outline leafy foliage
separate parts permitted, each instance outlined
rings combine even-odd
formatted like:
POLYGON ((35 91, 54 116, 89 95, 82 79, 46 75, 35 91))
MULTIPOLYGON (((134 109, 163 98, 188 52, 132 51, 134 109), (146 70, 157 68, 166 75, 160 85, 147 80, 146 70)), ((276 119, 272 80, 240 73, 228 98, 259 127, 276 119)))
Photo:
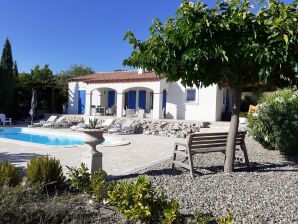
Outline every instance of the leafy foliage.
POLYGON ((60 187, 64 180, 65 179, 63 175, 62 168, 60 161, 47 155, 48 156, 36 157, 32 158, 27 164, 27 178, 29 183, 34 184, 41 184, 41 185, 46 187, 46 188, 50 189, 54 187, 60 187))
POLYGON ((97 171, 92 174, 92 177, 90 181, 90 194, 92 195, 96 202, 100 203, 101 202, 107 197, 107 193, 108 191, 113 189, 113 186, 116 184, 113 182, 106 182, 106 177, 107 175, 105 171, 97 171))
POLYGON ((89 123, 87 127, 90 127, 90 129, 96 129, 96 127, 99 121, 96 117, 95 119, 91 120, 93 119, 89 119, 89 123))
POLYGON ((260 103, 257 107, 257 111, 256 116, 250 116, 248 125, 250 134, 259 142, 265 147, 272 150, 279 150, 283 153, 288 154, 298 154, 298 138, 297 140, 298 132, 298 92, 293 90, 288 89, 284 89, 276 92, 269 96, 265 97, 260 100, 260 103))
POLYGON ((80 168, 68 167, 67 165, 68 170, 69 170, 68 174, 70 182, 70 186, 75 189, 78 190, 85 192, 89 192, 90 190, 90 182, 91 174, 88 170, 87 166, 83 163, 82 162, 80 168))
POLYGON ((127 219, 136 220, 148 223, 156 222, 167 223, 169 224, 177 221, 179 213, 179 205, 177 201, 173 200, 168 201, 164 194, 165 193, 157 193, 146 176, 139 176, 134 183, 128 182, 118 182, 114 189, 114 190, 108 192, 108 198, 107 202, 111 205, 115 206, 127 219))
POLYGON ((105 171, 98 171, 94 172, 91 176, 91 174, 88 169, 84 163, 81 163, 81 167, 79 168, 67 167, 69 171, 68 173, 70 184, 71 187, 77 190, 88 194, 95 199, 96 202, 101 203, 107 196, 107 191, 112 190, 115 183, 114 181, 108 182, 106 181, 106 177, 107 175, 105 171))
POLYGON ((191 223, 196 224, 212 224, 210 223, 217 224, 234 224, 234 220, 232 212, 229 209, 228 212, 226 216, 216 218, 211 215, 207 214, 202 214, 197 211, 195 211, 194 216, 194 221, 191 223))
POLYGON ((13 187, 17 185, 21 182, 21 178, 15 166, 8 162, 0 162, 0 187, 5 185, 12 186, 14 186, 13 187))
POLYGON ((252 83, 261 81, 272 83, 276 85, 288 83, 297 84, 296 71, 298 52, 298 24, 297 1, 288 4, 275 0, 270 0, 268 5, 262 6, 257 13, 252 12, 253 5, 247 0, 218 1, 215 7, 211 8, 199 1, 194 3, 184 0, 177 10, 175 18, 169 18, 164 24, 158 19, 154 19, 154 24, 149 28, 150 32, 149 39, 142 41, 138 40, 131 31, 127 32, 124 39, 129 41, 133 48, 131 56, 124 61, 125 65, 142 67, 151 70, 171 81, 181 80, 183 84, 188 85, 206 86, 214 84, 242 87, 245 83, 252 83))

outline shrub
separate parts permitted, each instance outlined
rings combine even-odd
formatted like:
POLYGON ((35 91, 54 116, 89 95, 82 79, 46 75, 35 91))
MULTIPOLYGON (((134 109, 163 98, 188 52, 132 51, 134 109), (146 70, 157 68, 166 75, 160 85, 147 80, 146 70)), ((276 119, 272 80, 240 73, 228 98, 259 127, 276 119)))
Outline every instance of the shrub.
POLYGON ((107 196, 108 184, 105 179, 107 175, 105 171, 97 171, 92 174, 92 177, 90 181, 90 194, 94 197, 97 202, 102 202, 106 197, 107 196))
POLYGON ((106 182, 106 179, 105 181, 107 175, 105 171, 98 171, 94 172, 91 176, 91 174, 88 169, 84 163, 81 163, 81 167, 79 168, 67 167, 69 171, 68 175, 69 175, 70 186, 75 189, 79 191, 84 192, 89 194, 94 198, 96 202, 101 202, 105 199, 107 195, 107 191, 112 189, 114 182, 106 182))
POLYGON ((19 184, 21 180, 21 178, 15 166, 8 162, 0 162, 0 187, 6 185, 14 187, 15 186, 19 184))
POLYGON ((197 211, 195 211, 194 216, 194 221, 190 223, 197 224, 210 224, 208 223, 217 224, 234 224, 234 220, 232 212, 229 209, 228 212, 226 216, 216 218, 213 216, 209 214, 201 214, 197 211))
POLYGON ((265 147, 272 150, 279 150, 285 154, 298 154, 298 92, 289 89, 285 89, 276 92, 270 96, 264 97, 260 101, 261 103, 257 106, 257 110, 256 115, 249 116, 248 128, 251 135, 259 142, 265 147))
POLYGON ((64 180, 63 172, 62 171, 62 167, 59 160, 52 158, 47 155, 48 156, 36 157, 35 157, 30 160, 27 165, 27 178, 29 183, 34 184, 40 184, 48 188, 61 186, 64 180))
POLYGON ((90 182, 91 174, 88 170, 88 169, 84 163, 81 163, 81 164, 80 168, 68 167, 67 165, 67 169, 70 171, 68 173, 70 184, 71 187, 77 190, 82 191, 86 193, 90 191, 90 182))
POLYGON ((123 214, 127 219, 140 221, 143 222, 153 222, 169 224, 177 221, 179 213, 179 205, 177 201, 173 200, 168 201, 164 194, 165 193, 157 193, 154 188, 149 181, 148 177, 144 176, 139 176, 134 183, 128 182, 121 182, 119 181, 113 190, 108 192, 108 198, 107 203, 117 208, 121 214, 123 214))

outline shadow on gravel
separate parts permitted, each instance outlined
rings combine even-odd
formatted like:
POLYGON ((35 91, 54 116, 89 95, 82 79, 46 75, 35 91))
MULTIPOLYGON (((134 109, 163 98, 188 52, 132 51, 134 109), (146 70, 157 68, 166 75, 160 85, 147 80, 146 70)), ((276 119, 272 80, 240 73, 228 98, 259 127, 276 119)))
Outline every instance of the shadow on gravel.
MULTIPOLYGON (((291 162, 284 162, 279 164, 273 163, 264 163, 250 162, 250 166, 248 169, 245 164, 243 164, 239 163, 235 164, 235 168, 234 172, 275 172, 273 171, 282 172, 298 172, 298 166, 295 164, 291 162)), ((200 175, 208 175, 223 172, 223 166, 210 166, 206 167, 196 167, 196 168, 195 172, 200 175), (212 173, 199 172, 204 170, 208 171, 212 173)))
POLYGON ((284 155, 284 158, 288 161, 289 161, 298 165, 298 155, 294 156, 292 156, 284 155))
POLYGON ((41 156, 43 155, 32 153, 19 153, 15 154, 5 153, 6 152, 2 153, 1 151, 0 156, 0 162, 8 161, 9 162, 15 165, 19 165, 17 167, 20 171, 23 174, 25 171, 25 167, 21 165, 18 164, 20 163, 27 162, 29 160, 33 157, 36 156, 41 156))
MULTIPOLYGON (((240 163, 236 163, 234 173, 240 172, 247 173, 255 172, 259 173, 266 172, 298 172, 298 167, 295 163, 291 162, 284 162, 279 164, 271 163, 264 163, 250 162, 250 166, 248 169, 245 164, 240 163)), ((108 178, 111 180, 127 179, 131 178, 135 178, 140 175, 154 176, 160 176, 164 175, 171 176, 175 176, 184 174, 189 175, 189 171, 185 169, 180 168, 176 168, 172 170, 171 168, 167 168, 163 169, 156 169, 145 171, 147 172, 136 173, 120 176, 109 176, 108 178)), ((194 171, 195 175, 201 176, 208 175, 213 175, 217 173, 223 173, 223 165, 215 165, 217 166, 194 167, 194 171)))
POLYGON ((180 174, 185 173, 181 170, 175 169, 172 170, 171 168, 168 168, 164 169, 158 169, 150 170, 145 172, 139 173, 135 173, 126 175, 118 176, 108 176, 109 179, 113 180, 117 180, 125 178, 134 178, 140 175, 155 176, 160 176, 164 175, 173 176, 182 175, 180 174))

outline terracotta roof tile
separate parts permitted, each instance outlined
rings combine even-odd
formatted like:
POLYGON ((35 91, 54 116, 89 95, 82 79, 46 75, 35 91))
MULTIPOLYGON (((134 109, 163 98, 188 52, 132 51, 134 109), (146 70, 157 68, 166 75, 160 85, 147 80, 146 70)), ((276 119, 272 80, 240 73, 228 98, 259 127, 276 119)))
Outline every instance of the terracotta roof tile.
POLYGON ((73 82, 77 82, 79 81, 87 83, 113 83, 132 82, 147 82, 158 81, 162 79, 161 77, 156 76, 154 72, 146 72, 142 74, 138 74, 138 71, 114 71, 112 72, 102 72, 84 76, 73 78, 68 81, 73 82))

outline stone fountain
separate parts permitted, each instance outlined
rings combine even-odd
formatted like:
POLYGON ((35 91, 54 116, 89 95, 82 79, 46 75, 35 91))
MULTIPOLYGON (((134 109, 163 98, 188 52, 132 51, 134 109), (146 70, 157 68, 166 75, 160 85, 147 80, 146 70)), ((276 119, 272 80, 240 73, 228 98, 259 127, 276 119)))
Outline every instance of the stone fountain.
POLYGON ((103 136, 104 131, 100 129, 96 129, 97 119, 94 119, 94 121, 89 120, 89 125, 85 128, 79 129, 79 131, 84 133, 83 135, 83 139, 82 139, 84 143, 90 146, 91 150, 91 157, 92 155, 91 164, 91 173, 93 173, 96 171, 102 171, 102 156, 103 156, 101 152, 97 151, 96 146, 104 142, 105 140, 103 136))

